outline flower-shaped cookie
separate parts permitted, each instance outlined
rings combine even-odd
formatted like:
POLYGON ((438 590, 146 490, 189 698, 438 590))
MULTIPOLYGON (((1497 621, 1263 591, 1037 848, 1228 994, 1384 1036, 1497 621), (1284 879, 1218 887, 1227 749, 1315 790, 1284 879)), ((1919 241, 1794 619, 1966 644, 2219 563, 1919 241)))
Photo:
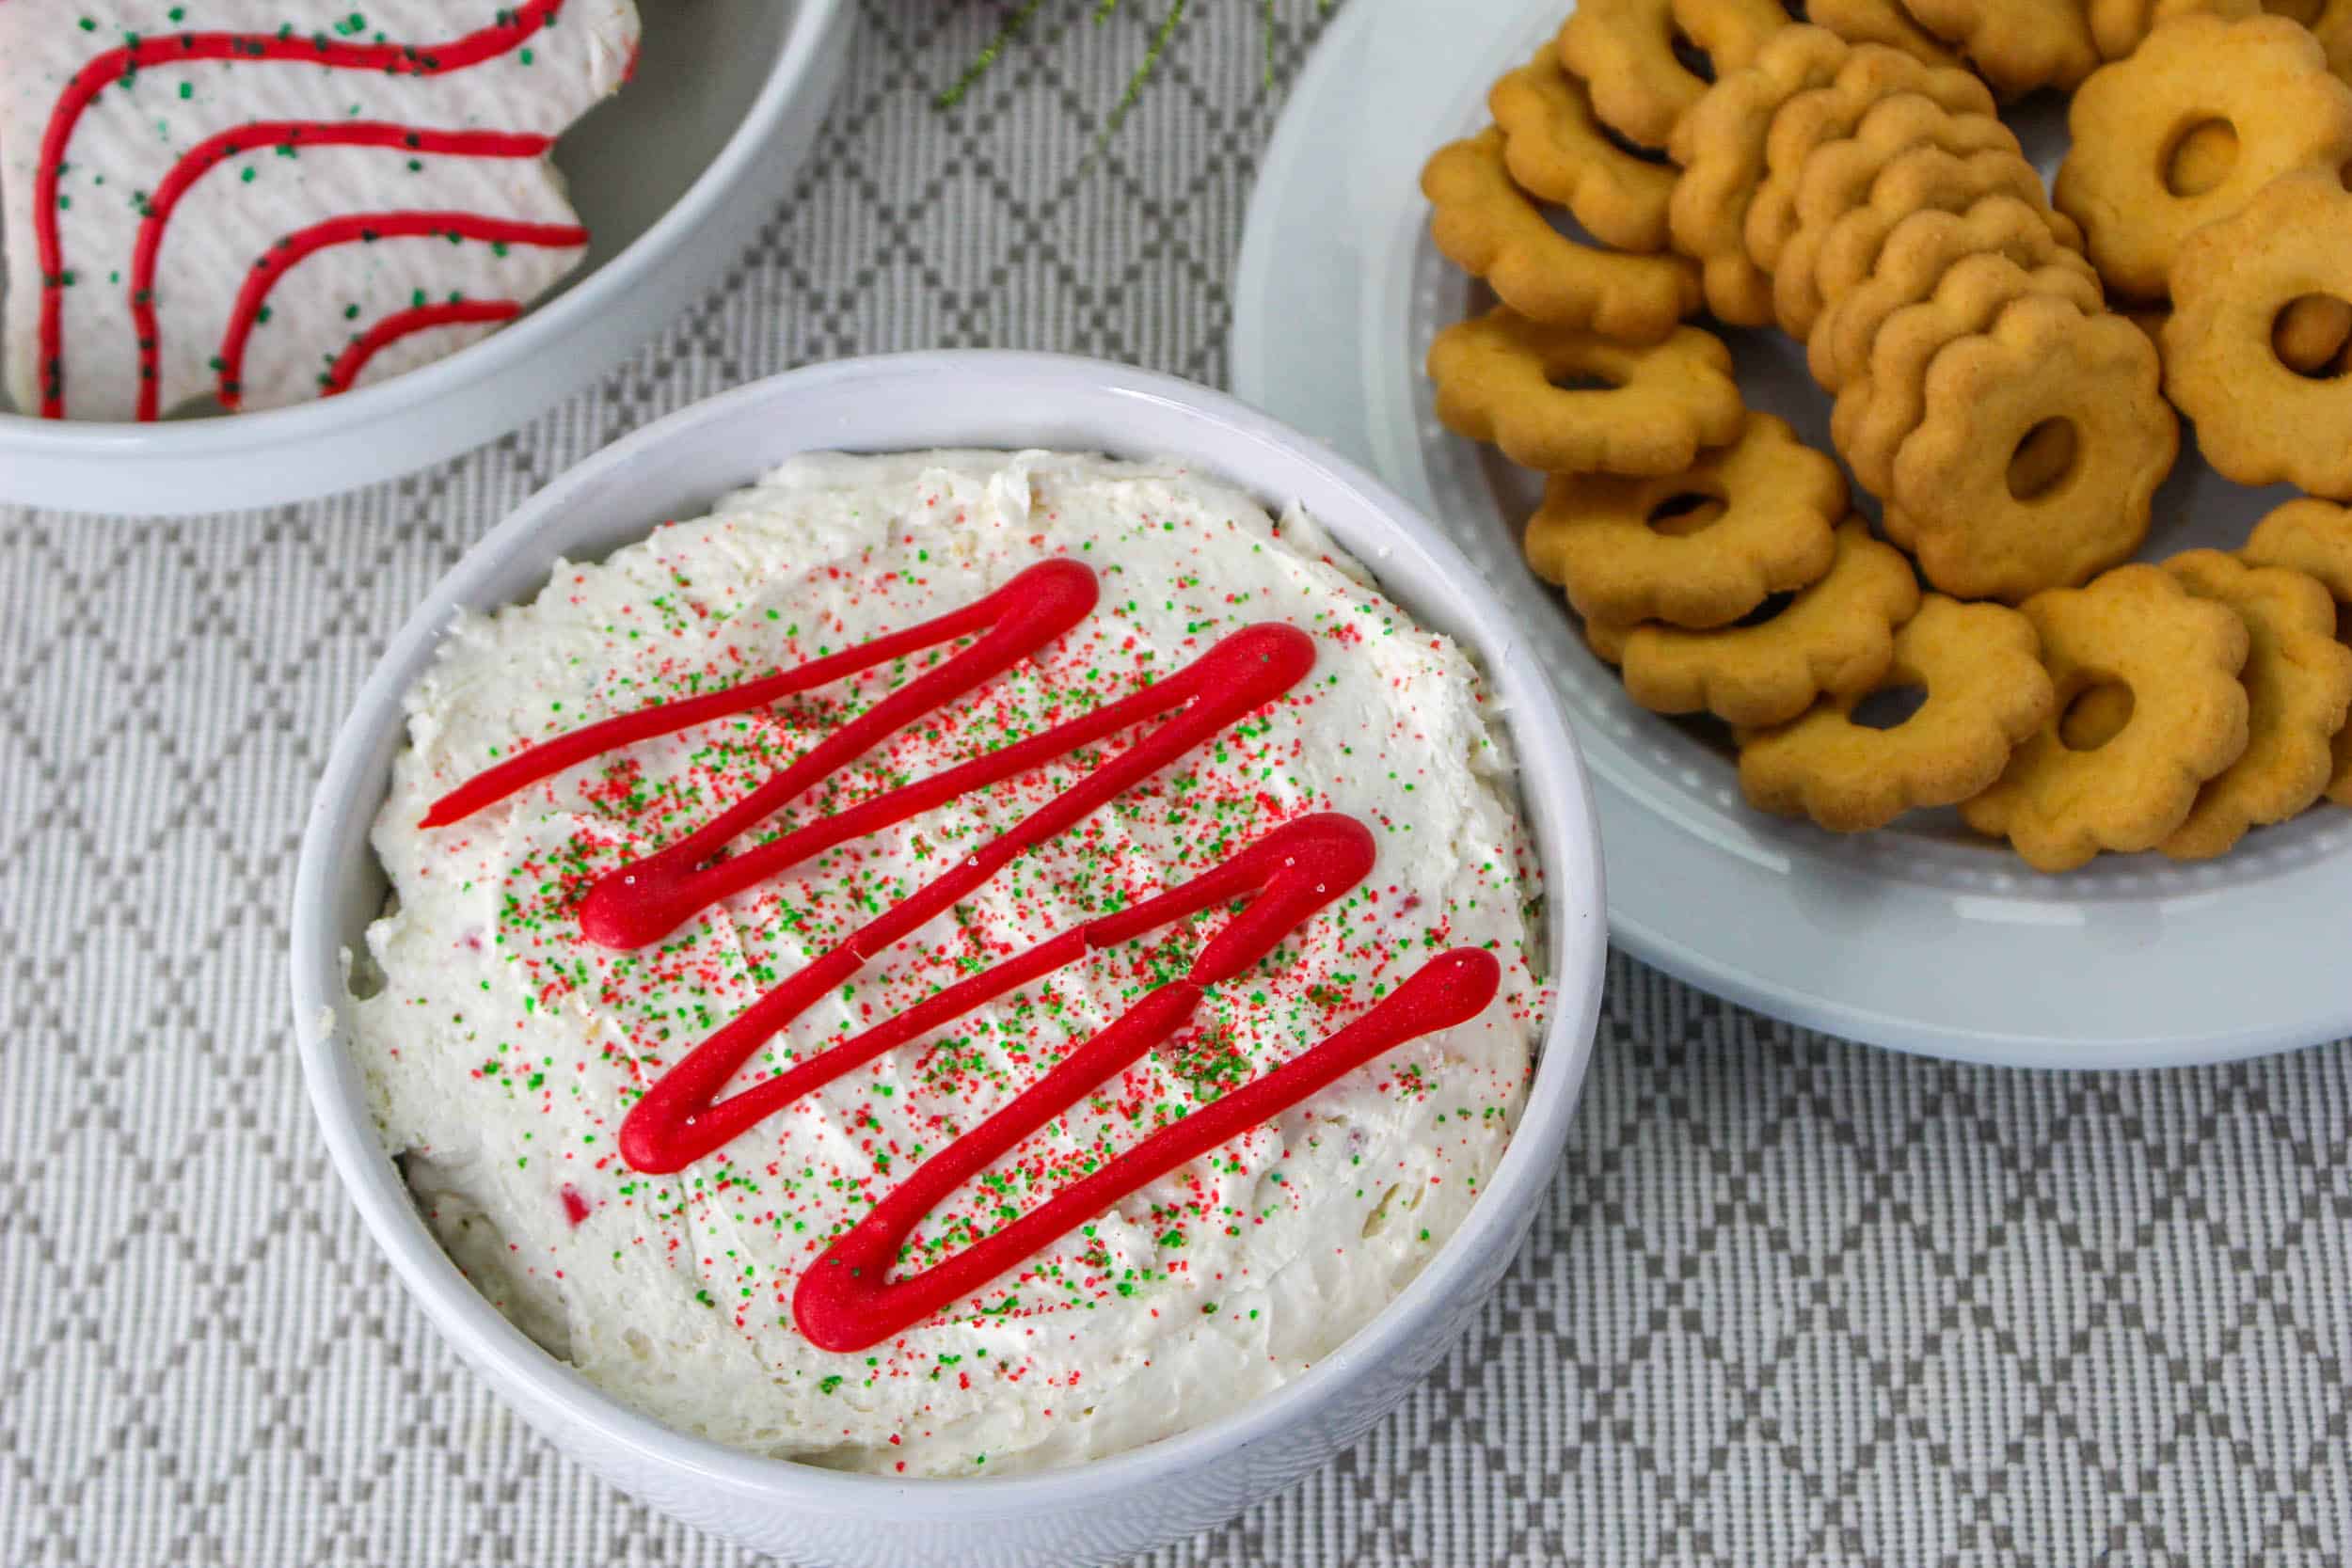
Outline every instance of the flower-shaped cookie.
POLYGON ((1449 429, 1473 439, 1492 442, 1516 462, 1551 471, 1671 474, 1689 467, 1701 448, 1732 440, 1746 420, 1729 354, 1721 341, 1696 327, 1679 326, 1661 342, 1635 348, 1594 333, 1534 322, 1505 306, 1441 330, 1432 344, 1426 369, 1436 384, 1437 413, 1449 429))
MULTIPOLYGON (((2098 281, 2080 266, 2049 263, 2028 271, 2000 250, 1962 256, 1945 268, 1931 298, 1896 308, 1873 335, 1864 373, 1844 379, 1833 411, 1832 439, 1864 486, 1882 496, 1892 486, 1895 453, 1923 417, 1926 372, 1935 355, 1949 343, 1988 329, 2007 304, 2032 292, 2065 299, 2088 315, 2102 309, 2098 281)), ((1835 312, 1815 337, 1836 329, 1838 320, 1835 312)))
POLYGON ((1929 581, 1955 597, 2018 601, 2047 588, 2071 585, 2131 556, 2146 534, 2153 491, 2171 468, 2178 448, 2177 420, 2159 394, 2157 356, 2144 333, 2118 315, 2087 315, 2065 298, 2029 293, 2006 305, 1988 332, 1949 343, 1929 364, 1921 422, 1897 451, 1888 511, 1890 533, 1908 534, 1929 581), (2052 451, 2055 473, 2029 474, 2014 466, 2019 453, 2052 451))
POLYGON ((1736 725, 1758 728, 1785 723, 1805 711, 1819 697, 1867 690, 1882 678, 1893 659, 1893 632, 1915 612, 1921 596, 1910 565, 1899 552, 1871 537, 1862 518, 1851 517, 1837 529, 1836 556, 1828 575, 1762 619, 1704 632, 1650 623, 1629 626, 1588 621, 1586 638, 1597 655, 1618 665, 1628 691, 1642 705, 1665 713, 1709 712, 1736 725))
POLYGON ((1957 46, 2003 97, 2016 97, 2046 86, 2072 89, 2099 67, 2100 58, 2081 0, 1903 0, 1903 4, 1929 31, 1957 46))
POLYGON ((2038 640, 2030 622, 2015 610, 1930 594, 1895 637, 1892 663, 1875 685, 1821 703, 1784 728, 1741 736, 1739 776, 1750 804, 1781 815, 1803 815, 1833 832, 1851 832, 1879 828, 1907 810, 1955 804, 1982 791, 1999 778, 2016 744, 2048 720, 2056 703, 2051 683, 2038 657, 2038 640), (1852 712, 1870 693, 1901 689, 1918 689, 1925 698, 1911 715, 1890 729, 1856 722, 1852 712))
POLYGON ((1526 65, 1502 77, 1489 91, 1488 108, 1505 139, 1505 164, 1516 183, 1538 198, 1566 207, 1582 228, 1605 244, 1629 251, 1652 254, 1666 244, 1668 204, 1678 182, 1674 167, 1629 152, 1608 136, 1594 112, 1586 87, 1563 68, 1556 47, 1547 42, 1526 65))
MULTIPOLYGON (((2239 554, 2250 564, 2296 570, 2315 578, 2335 600, 2337 641, 2352 644, 2352 513, 2327 501, 2300 499, 2284 503, 2259 522, 2239 554)), ((2336 803, 2352 807, 2352 723, 2336 731, 2332 744, 2331 775, 2325 794, 2336 803)))
POLYGON ((2312 293, 2352 300, 2352 198, 2332 173, 2310 172, 2283 176, 2261 191, 2240 214, 2200 230, 2183 244, 2170 274, 2175 307, 2162 332, 2165 391, 2196 425, 2201 451, 2217 470, 2244 484, 2283 481, 2322 496, 2352 498, 2352 377, 2313 378, 2290 370, 2279 357, 2274 334, 2279 315, 2293 302, 2312 293))
POLYGON ((1772 594, 1794 591, 1819 580, 1832 566, 1834 521, 1845 514, 1846 484, 1832 459, 1804 446, 1783 420, 1752 411, 1737 442, 1704 453, 1693 466, 1671 475, 1643 479, 1594 473, 1554 473, 1524 535, 1526 557, 1538 575, 1562 585, 1570 603, 1587 619, 1620 624, 1657 619, 1688 627, 1719 627, 1749 612, 1772 594), (1722 502, 1707 526, 1687 533, 1656 527, 1677 503, 1722 502))
POLYGON ((1565 67, 1591 86, 1594 104, 1603 122, 1640 146, 1667 148, 1677 124, 1715 81, 1749 65, 1768 40, 1793 23, 1775 0, 1583 0, 1573 11, 1559 37, 1559 53, 1565 67), (1702 75, 1681 57, 1678 45, 1705 54, 1711 74, 1702 75))
POLYGON ((1830 83, 1850 54, 1847 43, 1819 26, 1794 26, 1772 37, 1750 67, 1721 78, 1677 127, 1672 151, 1684 166, 1669 203, 1670 225, 1677 248, 1700 261, 1708 306, 1719 319, 1734 325, 1761 325, 1771 321, 1771 278, 1750 257, 1742 235, 1750 206, 1766 173, 1766 139, 1777 115, 1791 96, 1830 83))
POLYGON ((2214 858, 2227 852, 2249 828, 2285 820, 2319 800, 2332 773, 2331 743, 2352 707, 2352 650, 2337 641, 2335 604, 2319 581, 2297 570, 2250 565, 2219 551, 2196 550, 2172 558, 2165 566, 2196 597, 2222 604, 2239 615, 2249 635, 2249 649, 2240 678, 2249 697, 2247 746, 2241 756, 2201 787, 2185 820, 2157 847, 2169 858, 2185 861, 2214 858))
POLYGON ((2183 825, 2204 784, 2237 760, 2247 748, 2249 701, 2239 676, 2250 641, 2243 619, 2227 606, 2196 597, 2165 568, 2132 563, 2107 572, 2088 587, 2038 594, 2022 607, 2040 637, 2042 659, 2055 687, 2055 717, 2021 743, 1997 784, 1961 806, 1964 819, 1978 832, 2008 839, 2028 863, 2048 873, 2073 869, 2104 851, 2133 853, 2154 848, 2183 825), (2082 694, 2113 684, 2129 689, 2129 722, 2096 750, 2072 750, 2059 733, 2064 714, 2082 694))
POLYGON ((1506 304, 1533 318, 1556 325, 1586 328, 1627 342, 1656 342, 1699 306, 1698 272, 1691 261, 1678 256, 1622 254, 1582 245, 1553 229, 1541 210, 1513 181, 1507 167, 1503 135, 1493 129, 1440 150, 1422 170, 1422 188, 1433 205, 1432 233, 1438 249, 1456 264, 1485 279, 1506 304))
MULTIPOLYGON (((1857 46, 1828 86, 1795 94, 1773 119, 1766 140, 1766 171, 1741 230, 1751 256, 1767 271, 1778 270, 1783 253, 1809 215, 1802 198, 1809 164, 1828 148, 1841 148, 1841 159, 1867 158, 1869 172, 1854 185, 1836 211, 1862 199, 1877 168, 1897 152, 1929 139, 1961 152, 2018 144, 1994 116, 1994 105, 1982 82, 1965 71, 1928 68, 1891 49, 1857 46), (1954 119, 1966 122, 1956 128, 1944 123, 1954 119)), ((1811 215, 1824 222, 1836 214, 1815 212, 1811 215)))
POLYGON ((2055 204, 2082 225, 2089 255, 2113 291, 2144 299, 2163 295, 2169 269, 2191 232, 2238 212, 2279 175, 2307 169, 2335 170, 2352 154, 2352 87, 2329 73, 2324 50, 2305 29, 2281 16, 2233 22, 2210 15, 2189 15, 2159 24, 2132 56, 2099 71, 2075 95, 2068 116, 2073 143, 2055 181, 2055 204), (2191 131, 2217 121, 2233 132, 2234 156, 2217 182, 2198 190, 2173 166, 2173 154, 2191 131))

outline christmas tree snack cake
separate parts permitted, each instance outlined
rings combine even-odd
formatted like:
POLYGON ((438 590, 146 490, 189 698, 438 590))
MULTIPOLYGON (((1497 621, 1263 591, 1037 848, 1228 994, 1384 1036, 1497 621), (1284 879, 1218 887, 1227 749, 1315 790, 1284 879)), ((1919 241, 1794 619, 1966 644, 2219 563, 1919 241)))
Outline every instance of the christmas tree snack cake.
POLYGON ((580 261, 589 239, 548 157, 557 135, 629 77, 640 32, 631 0, 0 0, 0 200, 7 253, 5 354, 8 391, 20 411, 54 419, 152 420, 210 399, 231 411, 280 406, 384 379, 453 353, 514 318, 580 261))

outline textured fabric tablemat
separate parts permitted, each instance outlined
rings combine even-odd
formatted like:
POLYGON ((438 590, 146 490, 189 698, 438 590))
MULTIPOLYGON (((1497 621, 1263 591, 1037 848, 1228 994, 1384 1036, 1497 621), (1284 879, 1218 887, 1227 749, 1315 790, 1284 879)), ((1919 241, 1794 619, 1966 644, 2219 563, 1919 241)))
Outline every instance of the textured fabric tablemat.
MULTIPOLYGON (((1098 132, 1170 0, 1131 0, 1101 26, 1055 0, 953 115, 930 106, 1012 6, 867 0, 849 77, 802 186, 713 296, 593 392, 459 464, 340 500, 260 514, 148 525, 0 510, 0 1564, 726 1564, 746 1555, 632 1503, 539 1443, 439 1344, 363 1235, 313 1136, 288 1037, 283 913, 305 800, 331 735, 383 641, 456 554, 527 494, 596 447, 691 400, 794 363, 884 349, 988 343, 1082 351, 1221 382, 1231 267, 1255 162, 1280 102, 1264 84, 1256 0, 1199 0, 1121 130, 1098 132)), ((1763 1021, 1617 958, 1577 1136, 1531 1248, 1444 1370, 1359 1449, 1296 1492, 1155 1560, 1191 1568, 1517 1564, 2261 1565, 2312 1568, 2352 1560, 2352 1046, 2213 1070, 2079 1079, 1909 1061, 1763 1021)), ((1277 0, 1275 71, 1286 79, 1312 40, 1312 0, 1277 0)))

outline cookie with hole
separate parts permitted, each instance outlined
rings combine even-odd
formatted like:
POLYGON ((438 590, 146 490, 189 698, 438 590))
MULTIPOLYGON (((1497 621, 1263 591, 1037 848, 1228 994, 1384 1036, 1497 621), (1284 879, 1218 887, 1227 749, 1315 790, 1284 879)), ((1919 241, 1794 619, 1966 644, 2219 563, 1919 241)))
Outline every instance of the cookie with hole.
POLYGON ((1523 535, 1526 558, 1539 576, 1561 586, 1572 607, 1587 620, 1622 624, 1651 620, 1700 629, 1724 626, 1752 611, 1772 594, 1794 592, 1819 580, 1832 567, 1835 522, 1844 515, 1848 490, 1833 460, 1804 446, 1783 420, 1752 410, 1736 441, 1704 452, 1679 472, 1645 478, 1597 473, 1553 473, 1523 535))
POLYGON ((1865 691, 1881 680, 1893 659, 1894 632, 1917 611, 1920 594, 1915 576, 1900 552, 1872 537, 1864 519, 1851 515, 1836 529, 1835 556, 1826 576, 1783 602, 1768 600, 1741 621, 1711 630, 1687 629, 1655 622, 1622 624, 1587 620, 1584 635, 1597 656, 1617 666, 1629 695, 1645 707, 1667 714, 1709 713, 1736 726, 1761 729, 1793 721, 1822 697, 1865 691))
MULTIPOLYGON (((2250 564, 2291 569, 2313 578, 2328 593, 2335 605, 2336 640, 2352 646, 2352 512, 2328 501, 2300 498, 2282 504, 2259 521, 2238 554, 2250 564)), ((2352 807, 2352 723, 2336 731, 2331 743, 2331 768, 2325 797, 2338 804, 2352 807)))
POLYGON ((1514 461, 1542 470, 1645 475, 1677 473, 1690 467, 1702 450, 1738 437, 1747 418, 1728 351, 1720 340, 1697 327, 1680 326, 1661 342, 1633 346, 1590 331, 1539 323, 1504 306, 1447 327, 1433 341, 1425 367, 1436 387, 1436 410, 1449 430, 1494 445, 1514 461))
POLYGON ((1894 638, 1892 662, 1873 685, 1825 700, 1785 727, 1740 734, 1738 773, 1749 804, 1775 815, 1805 816, 1826 830, 1846 834, 1881 828, 1907 811, 1957 804, 1983 791, 2000 777, 2016 745, 2050 719, 2055 689, 2040 660, 2038 635, 2023 613, 1997 605, 1969 604, 1931 593, 1894 638), (1889 727, 1869 723, 1864 705, 1871 697, 1906 690, 1920 693, 1918 707, 1889 727))
POLYGON ((1768 132, 1782 105, 1793 95, 1831 82, 1851 52, 1844 42, 1820 27, 1796 26, 1777 34, 1762 47, 1753 64, 1718 81, 1677 127, 1674 153, 1684 168, 1668 203, 1670 227, 1676 248, 1699 261, 1708 309, 1721 320, 1736 325, 1763 325, 1771 321, 1771 278, 1750 257, 1742 237, 1748 211, 1766 172, 1765 145, 1768 132))
POLYGON ((1510 178, 1502 133, 1493 129, 1438 150, 1422 170, 1422 189, 1432 204, 1431 234, 1439 251, 1456 265, 1483 279, 1514 309, 1548 325, 1584 329, 1630 343, 1654 343, 1667 337, 1700 303, 1697 269, 1686 257, 1623 254, 1581 243, 1552 228, 1542 208, 1510 178))
MULTIPOLYGON (((1962 255, 1942 270, 1928 298, 1893 309, 1873 336, 1863 373, 1844 378, 1831 415, 1833 442, 1865 489, 1882 497, 1892 489, 1895 454, 1925 416, 1925 385, 1928 367, 1946 345, 1990 328, 2007 304, 2033 293, 2064 299, 2086 315, 2102 309, 2097 282, 2078 266, 2046 263, 2030 269, 1998 249, 1962 255)), ((2028 474, 2020 483, 2047 483, 2047 475, 2028 474)))
POLYGON ((2178 450, 2178 420, 2160 394, 2158 357, 2144 333, 2118 315, 2087 315, 2066 298, 2030 293, 2003 306, 1989 330, 1952 341, 1934 356, 1925 376, 1922 420, 1898 449, 1887 502, 1888 530, 1903 529, 1930 582, 1953 596, 2016 602, 2046 589, 2072 586, 2129 557, 2146 537, 2153 491, 2170 470, 2178 450))
POLYGON ((2195 13, 2163 22, 2133 55, 2096 72, 2076 94, 2068 113, 2072 143, 2054 183, 2055 205, 2081 225, 2087 252, 2112 291, 2139 300, 2163 297, 2169 267, 2190 233, 2239 212, 2255 194, 2281 175, 2307 169, 2340 170, 2352 156, 2352 87, 2328 71, 2325 53, 2310 32, 2280 16, 2236 21, 2195 13), (2176 161, 2185 143, 2204 148, 2192 169, 2176 161))
POLYGON ((1500 78, 1488 93, 1488 109, 1504 138, 1504 164, 1515 183, 1534 197, 1563 207, 1595 238, 1617 249, 1646 254, 1664 249, 1668 235, 1668 206, 1679 178, 1672 165, 1633 153, 1610 135, 1595 114, 1586 85, 1561 66, 1556 46, 1547 42, 1527 64, 1500 78))
POLYGON ((2330 172, 2310 171, 2276 179, 2236 215, 2197 230, 2183 245, 2169 275, 2175 308, 2162 328, 2165 390, 2195 426, 2201 450, 2215 470, 2244 484, 2288 482, 2313 495, 2352 499, 2352 375, 2301 373, 2281 361, 2276 346, 2281 315, 2297 301, 2313 295, 2352 300, 2352 197, 2330 172))
POLYGON ((2114 568, 2083 588, 2051 590, 2026 600, 2021 611, 2034 626, 2054 691, 2053 715, 2019 744, 1998 781, 1960 806, 1964 820, 1978 832, 2007 839, 2030 866, 2052 873, 2074 869, 2105 852, 2137 853, 2156 848, 2186 821, 2203 785, 2235 762, 2247 750, 2249 698, 2240 678, 2251 640, 2242 618, 2228 606, 2193 595, 2177 577, 2158 566, 2136 563, 2114 568), (2110 685, 2125 688, 2130 697, 2129 720, 2104 745, 2076 751, 2061 736, 2068 712, 2085 694, 2110 685))
POLYGON ((2227 853, 2250 829, 2284 821, 2320 800, 2333 774, 2332 742, 2352 708, 2352 651, 2336 639, 2336 605, 2322 583, 2300 570, 2251 564, 2223 552, 2202 548, 2175 556, 2164 567, 2196 597, 2225 606, 2240 617, 2249 634, 2249 652, 2239 675, 2248 697, 2248 741, 2242 754, 2201 786, 2185 821, 2157 845, 2163 854, 2177 861, 2207 860, 2227 853))
POLYGON ((1795 22, 1775 0, 1581 0, 1557 38, 1560 58, 1568 71, 1590 86, 1594 106, 1602 122, 1639 146, 1669 148, 1678 120, 1693 107, 1713 82, 1751 64, 1767 40, 1795 22))

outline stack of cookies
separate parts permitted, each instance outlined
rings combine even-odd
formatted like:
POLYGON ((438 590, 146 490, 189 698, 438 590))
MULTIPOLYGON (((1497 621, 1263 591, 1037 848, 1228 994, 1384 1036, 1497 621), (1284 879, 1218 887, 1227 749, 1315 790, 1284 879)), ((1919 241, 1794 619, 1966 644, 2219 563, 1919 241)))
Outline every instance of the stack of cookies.
POLYGON ((2108 313, 2075 222, 2055 210, 1979 77, 1874 45, 1849 46, 1815 29, 1793 28, 1772 40, 1750 67, 1722 78, 1680 127, 1686 171, 1669 206, 1676 244, 1701 261, 1710 308, 1729 321, 1776 324, 1804 341, 1813 376, 1836 397, 1832 436, 1860 483, 1883 499, 1886 534, 1914 554, 1930 583, 1956 596, 2018 602, 2044 588, 2072 584, 2129 557, 2146 536, 2153 494, 2177 454, 2177 421, 2160 395, 2157 357, 2130 322, 2108 313))
POLYGON ((1803 26, 1769 0, 1583 0, 1557 40, 1493 89, 1494 128, 1440 151, 1423 173, 1437 243, 1500 303, 1438 335, 1429 358, 1442 420, 1548 476, 1524 548, 1584 620, 1587 642, 1653 710, 1710 715, 1731 727, 1749 801, 1847 832, 1942 804, 2047 871, 2116 851, 2205 859, 2326 798, 2352 804, 2352 513, 2313 499, 2279 508, 2236 552, 2191 551, 2156 566, 2130 565, 2179 444, 2177 406, 2224 475, 2352 499, 2352 5, 2327 8, 2312 27, 2258 13, 2258 0, 1813 0, 1803 26), (1777 326, 1803 341, 1812 374, 1834 396, 1832 440, 1858 481, 1883 499, 1883 541, 1849 509, 1845 476, 1776 418, 1743 408, 1724 343, 1686 321, 1703 310, 1735 327, 1777 326), (2074 90, 2072 149, 2052 198, 1996 113, 1996 102, 2047 86, 2074 90))

